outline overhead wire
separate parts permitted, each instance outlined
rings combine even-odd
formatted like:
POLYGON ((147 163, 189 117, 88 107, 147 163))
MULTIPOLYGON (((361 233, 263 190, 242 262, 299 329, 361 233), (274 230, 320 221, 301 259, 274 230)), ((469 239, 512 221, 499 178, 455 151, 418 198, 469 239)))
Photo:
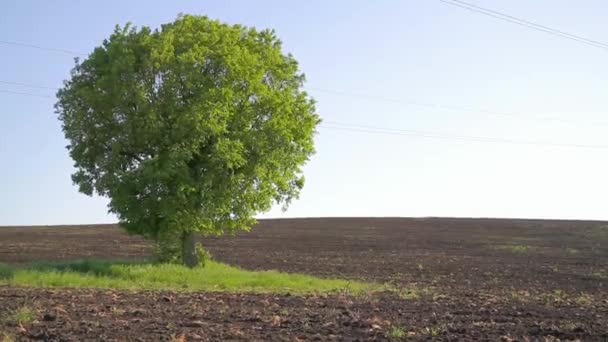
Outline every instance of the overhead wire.
MULTIPOLYGON (((549 117, 530 116, 519 113, 505 112, 451 105, 436 104, 390 98, 360 93, 356 93, 315 87, 309 87, 308 89, 320 92, 342 96, 386 102, 417 106, 438 109, 444 109, 452 111, 458 111, 481 114, 486 114, 496 116, 518 118, 516 119, 550 122, 557 122, 567 124, 574 124, 578 125, 582 123, 595 126, 599 125, 608 126, 608 122, 594 121, 596 122, 589 122, 578 120, 571 120, 555 117, 549 117)), ((27 83, 23 83, 11 81, 0 80, 0 84, 16 85, 25 87, 54 90, 59 90, 59 88, 49 86, 27 83)))
POLYGON ((55 98, 52 96, 48 95, 31 93, 27 92, 16 91, 10 90, 6 90, 0 89, 0 93, 5 93, 21 95, 37 97, 48 98, 55 98))
POLYGON ((527 28, 546 33, 559 37, 575 41, 598 48, 608 50, 608 44, 586 38, 560 30, 552 28, 510 15, 462 1, 458 0, 439 0, 440 2, 481 14, 501 20, 522 26, 527 28))
POLYGON ((14 82, 10 81, 6 81, 0 80, 1 85, 2 84, 15 85, 25 87, 43 89, 58 90, 58 88, 54 87, 40 85, 36 85, 27 83, 14 82))
POLYGON ((87 54, 80 52, 59 48, 50 47, 46 47, 34 44, 24 43, 19 42, 11 41, 0 40, 0 44, 7 45, 24 47, 36 49, 41 50, 56 52, 73 55, 83 56, 87 56, 87 54))
POLYGON ((479 6, 460 0, 449 0, 485 11, 506 17, 515 20, 534 26, 551 31, 574 38, 586 41, 590 43, 600 45, 604 47, 608 48, 608 44, 595 40, 594 40, 577 35, 557 29, 553 28, 524 19, 520 18, 504 13, 486 8, 479 6))
MULTIPOLYGON (((565 144, 530 141, 524 141, 487 137, 460 135, 448 135, 432 132, 361 125, 331 121, 327 121, 320 126, 331 129, 365 133, 415 136, 420 137, 440 139, 459 140, 477 142, 502 143, 522 145, 531 145, 557 147, 588 148, 608 148, 608 145, 565 144)), ((328 89, 311 87, 311 90, 339 95, 418 106, 451 110, 480 113, 498 116, 511 117, 522 119, 580 124, 580 121, 551 117, 533 117, 512 113, 470 108, 461 106, 443 105, 382 97, 366 94, 354 93, 328 89)), ((459 0, 438 0, 445 3, 490 16, 541 31, 598 47, 608 49, 608 44, 606 44, 545 26, 496 11, 485 8, 459 0)), ((0 44, 18 46, 82 56, 86 56, 86 54, 70 50, 57 48, 45 47, 39 45, 0 40, 0 44)), ((59 88, 33 84, 0 80, 0 83, 4 84, 41 89, 57 90, 59 88)), ((1 93, 6 93, 45 98, 53 98, 53 96, 20 91, 6 90, 0 90, 1 93)), ((594 122, 593 125, 608 125, 608 122, 594 122)))
POLYGON ((319 127, 337 130, 356 132, 363 133, 419 137, 448 140, 457 140, 481 143, 495 143, 517 145, 528 145, 550 147, 575 148, 596 149, 608 149, 608 145, 571 144, 533 141, 525 141, 499 138, 478 136, 458 135, 448 135, 434 132, 400 129, 376 127, 372 126, 351 124, 343 124, 330 121, 322 123, 319 127))
POLYGON ((309 89, 325 93, 356 98, 380 101, 385 102, 439 109, 444 109, 452 111, 458 111, 481 114, 485 114, 503 117, 510 117, 525 120, 529 120, 549 122, 557 122, 567 124, 577 124, 575 125, 585 124, 595 126, 599 125, 604 126, 608 126, 608 122, 596 121, 590 122, 579 120, 572 120, 555 117, 549 117, 531 116, 520 113, 505 112, 460 106, 435 104, 391 98, 360 93, 347 92, 322 88, 310 87, 309 89))

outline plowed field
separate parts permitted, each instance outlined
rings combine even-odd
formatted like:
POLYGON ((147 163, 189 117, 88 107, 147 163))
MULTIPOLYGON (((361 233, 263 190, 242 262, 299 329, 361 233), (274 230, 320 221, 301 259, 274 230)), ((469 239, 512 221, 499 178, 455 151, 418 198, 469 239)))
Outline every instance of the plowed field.
MULTIPOLYGON (((25 304, 35 308, 35 320, 22 327, 0 320, 0 330, 14 335, 17 339, 58 341, 71 340, 272 340, 510 340, 590 340, 607 341, 608 335, 608 222, 429 218, 422 219, 392 218, 332 218, 313 219, 263 220, 250 233, 241 233, 234 237, 206 238, 202 241, 217 260, 249 269, 268 269, 388 283, 403 290, 399 293, 380 293, 355 297, 347 294, 315 295, 150 292, 82 289, 34 289, 0 286, 0 318, 25 304)), ((17 263, 40 260, 66 260, 86 257, 107 258, 141 258, 149 255, 150 247, 144 240, 127 235, 114 225, 86 226, 0 227, 0 262, 17 263)))

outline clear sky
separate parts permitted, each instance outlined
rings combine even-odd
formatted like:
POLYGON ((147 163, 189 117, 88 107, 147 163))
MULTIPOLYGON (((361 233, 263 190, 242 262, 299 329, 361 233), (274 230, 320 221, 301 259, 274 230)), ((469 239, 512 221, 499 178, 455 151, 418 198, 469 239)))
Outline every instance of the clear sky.
MULTIPOLYGON (((432 0, 372 1, 51 1, 7 0, 0 2, 0 41, 12 41, 88 53, 113 31, 114 25, 128 22, 154 27, 175 19, 178 13, 207 15, 226 22, 276 29, 286 51, 294 54, 307 76, 307 87, 318 102, 318 111, 328 127, 330 122, 430 132, 443 136, 480 136, 512 140, 561 144, 608 145, 608 51, 538 32, 432 0), (451 110, 442 106, 455 106, 477 109, 473 111, 451 110), (346 96, 324 90, 367 95, 366 97, 346 96), (481 110, 518 114, 514 117, 491 114, 481 110), (408 102, 434 104, 438 107, 415 106, 408 102), (554 116, 564 121, 535 120, 554 116)), ((317 153, 305 168, 307 182, 300 198, 284 213, 278 208, 259 217, 358 216, 440 216, 608 219, 607 201, 608 149, 485 142, 337 130, 321 126, 316 140, 317 153)), ((54 91, 0 83, 0 225, 115 222, 115 218, 107 214, 106 199, 83 196, 71 182, 72 164, 54 109, 54 91), (1 92, 6 90, 52 96, 38 97, 1 92)), ((608 2, 601 0, 569 0, 507 1, 469 0, 474 3, 589 38, 608 43, 608 2)), ((0 44, 0 80, 55 87, 68 77, 73 63, 71 54, 0 44)))

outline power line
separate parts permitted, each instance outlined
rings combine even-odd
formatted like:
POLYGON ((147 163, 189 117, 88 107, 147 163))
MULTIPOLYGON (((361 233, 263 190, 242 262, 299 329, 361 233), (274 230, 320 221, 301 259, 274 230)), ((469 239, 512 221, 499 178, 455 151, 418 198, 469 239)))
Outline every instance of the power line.
POLYGON ((46 47, 40 46, 38 45, 25 43, 9 41, 0 40, 0 44, 16 46, 31 48, 48 51, 63 53, 72 55, 87 56, 87 54, 70 50, 58 48, 46 47))
MULTIPOLYGON (((442 105, 401 100, 381 97, 372 95, 351 93, 341 91, 318 88, 308 88, 317 91, 339 95, 361 98, 419 106, 443 109, 486 114, 505 117, 513 117, 523 119, 550 122, 559 122, 569 124, 580 124, 580 121, 569 120, 560 118, 550 117, 532 117, 514 113, 502 112, 482 109, 478 109, 449 105, 442 105)), ((608 49, 608 44, 605 44, 553 29, 495 11, 484 8, 458 0, 438 0, 445 3, 482 13, 481 10, 499 14, 511 19, 523 21, 525 23, 521 25, 535 25, 539 27, 544 31, 551 30, 558 32, 563 35, 568 35, 578 39, 582 39, 594 44, 599 44, 608 49), (466 7, 456 3, 461 3, 471 7, 466 7)), ((87 56, 85 54, 70 50, 55 48, 49 48, 36 45, 16 42, 4 41, 0 40, 0 44, 4 44, 20 46, 52 51, 87 56)), ((2 83, 44 89, 59 90, 57 88, 46 86, 4 81, 0 81, 2 83)), ((588 122, 589 125, 598 126, 596 125, 608 126, 608 122, 588 122)))
POLYGON ((460 111, 472 113, 479 113, 504 117, 511 117, 519 119, 549 122, 558 122, 566 124, 586 124, 594 126, 608 126, 608 122, 584 122, 553 117, 533 117, 518 113, 504 112, 489 110, 450 105, 443 105, 419 102, 409 101, 398 99, 371 95, 359 93, 346 92, 328 89, 313 87, 309 87, 309 89, 330 94, 380 101, 394 103, 439 109, 444 109, 454 111, 460 111))
MULTIPOLYGON (((371 95, 360 93, 355 93, 315 87, 309 87, 309 89, 330 94, 358 98, 362 98, 370 100, 409 105, 438 109, 446 109, 446 110, 485 114, 503 117, 510 117, 518 119, 539 121, 548 122, 557 122, 565 124, 573 124, 577 125, 582 123, 593 126, 608 126, 608 122, 585 122, 552 117, 533 117, 522 114, 507 112, 494 111, 490 110, 450 105, 444 105, 420 102, 410 101, 371 95)), ((4 84, 15 85, 34 88, 54 90, 60 90, 56 87, 34 84, 0 80, 0 83, 4 84)), ((18 91, 13 93, 24 94, 18 91)), ((45 96, 43 95, 34 95, 37 96, 45 96)))
POLYGON ((438 0, 444 3, 488 16, 525 27, 538 31, 546 33, 563 38, 572 40, 602 49, 608 50, 608 44, 586 38, 542 25, 523 19, 503 13, 458 0, 438 0))
POLYGON ((372 126, 343 123, 332 121, 324 121, 320 126, 324 128, 364 133, 392 135, 405 136, 412 136, 437 139, 450 140, 457 140, 482 143, 497 143, 517 145, 527 145, 551 147, 583 148, 592 149, 608 149, 608 145, 565 144, 559 143, 542 142, 532 141, 524 141, 498 138, 477 136, 457 135, 449 135, 431 132, 423 131, 400 129, 378 127, 372 126))
POLYGON ((601 45, 602 46, 608 48, 608 44, 607 44, 594 40, 583 37, 543 25, 527 20, 516 17, 503 13, 489 9, 485 8, 472 4, 459 0, 451 0, 451 1, 459 3, 466 5, 485 11, 493 13, 515 20, 544 29, 552 31, 556 33, 568 36, 577 39, 583 40, 593 44, 601 45))
MULTIPOLYGON (((563 144, 528 141, 522 141, 506 139, 489 137, 461 135, 447 135, 439 133, 424 131, 390 128, 346 123, 335 121, 324 121, 321 127, 326 128, 347 131, 366 133, 391 135, 410 136, 449 140, 457 140, 473 142, 490 143, 500 143, 520 145, 529 145, 553 147, 585 148, 604 149, 608 149, 608 145, 563 144)), ((54 98, 47 95, 16 91, 6 90, 0 90, 0 93, 6 93, 46 98, 54 98)))
POLYGON ((33 93, 16 91, 8 90, 0 90, 1 93, 6 93, 22 95, 37 97, 50 98, 55 98, 52 96, 40 94, 37 94, 33 93))
POLYGON ((5 84, 12 85, 16 85, 26 87, 43 89, 58 90, 58 88, 54 87, 44 86, 40 85, 36 85, 32 84, 15 82, 8 81, 4 81, 0 80, 0 83, 5 84))
MULTIPOLYGON (((338 95, 387 102, 418 106, 439 109, 445 109, 453 111, 459 111, 485 114, 504 117, 511 117, 519 119, 531 120, 549 122, 558 122, 566 124, 580 124, 585 122, 552 117, 532 117, 521 114, 495 111, 483 109, 479 109, 450 105, 443 105, 419 102, 410 101, 358 93, 354 93, 328 89, 314 87, 310 87, 309 89, 321 92, 338 95)), ((35 88, 55 90, 59 90, 59 88, 41 85, 0 80, 0 83, 35 88)), ((588 122, 587 124, 595 126, 601 125, 608 126, 608 122, 588 122)))
MULTIPOLYGON (((440 139, 458 140, 475 142, 500 143, 556 147, 584 148, 607 149, 608 145, 593 145, 549 143, 530 141, 522 141, 498 138, 487 137, 439 134, 432 132, 378 127, 327 121, 331 125, 322 124, 321 127, 340 130, 356 132, 395 135, 401 135, 440 139)), ((445 3, 533 29, 608 50, 608 44, 603 43, 551 28, 509 15, 481 7, 458 0, 438 0, 445 3)), ((319 88, 309 88, 318 91, 346 96, 351 96, 383 101, 428 107, 471 112, 475 111, 487 114, 537 120, 573 123, 574 121, 548 117, 540 118, 525 117, 516 114, 461 107, 406 101, 363 94, 356 94, 319 88)), ((0 40, 0 44, 18 46, 82 56, 86 56, 86 54, 70 50, 46 47, 30 44, 0 40)), ((56 90, 59 88, 16 82, 0 81, 0 83, 35 88, 56 90)), ((53 96, 8 90, 0 90, 0 92, 21 95, 48 98, 53 96)), ((604 125, 608 123, 593 123, 604 125)))
MULTIPOLYGON (((594 126, 608 126, 608 122, 585 122, 552 117, 533 117, 522 114, 507 112, 503 112, 483 109, 460 106, 448 105, 444 105, 404 100, 360 93, 355 93, 315 87, 309 87, 309 89, 330 94, 358 98, 362 98, 371 100, 417 106, 455 111, 486 114, 503 117, 510 117, 519 119, 540 121, 547 122, 557 122, 567 124, 586 124, 594 126)), ((0 83, 4 84, 15 85, 34 88, 54 90, 59 90, 60 88, 42 85, 0 80, 0 83)))

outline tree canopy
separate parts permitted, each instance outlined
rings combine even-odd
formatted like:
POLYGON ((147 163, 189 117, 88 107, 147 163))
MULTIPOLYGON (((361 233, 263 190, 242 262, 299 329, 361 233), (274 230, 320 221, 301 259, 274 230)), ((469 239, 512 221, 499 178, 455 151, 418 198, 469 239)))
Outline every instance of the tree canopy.
MULTIPOLYGON (((184 15, 156 30, 147 27, 117 26, 113 34, 82 61, 77 60, 70 77, 58 92, 56 108, 76 170, 72 179, 82 193, 109 196, 109 210, 117 215, 121 224, 127 231, 160 241, 177 237, 182 241, 182 252, 192 253, 193 233, 218 234, 249 228, 255 223, 254 214, 268 210, 276 203, 286 206, 298 195, 304 184, 302 167, 314 152, 314 134, 320 119, 316 113, 313 99, 302 89, 304 78, 295 59, 282 51, 281 42, 273 31, 226 24, 201 16, 184 15)), ((199 262, 184 255, 184 262, 192 266, 199 262)))

